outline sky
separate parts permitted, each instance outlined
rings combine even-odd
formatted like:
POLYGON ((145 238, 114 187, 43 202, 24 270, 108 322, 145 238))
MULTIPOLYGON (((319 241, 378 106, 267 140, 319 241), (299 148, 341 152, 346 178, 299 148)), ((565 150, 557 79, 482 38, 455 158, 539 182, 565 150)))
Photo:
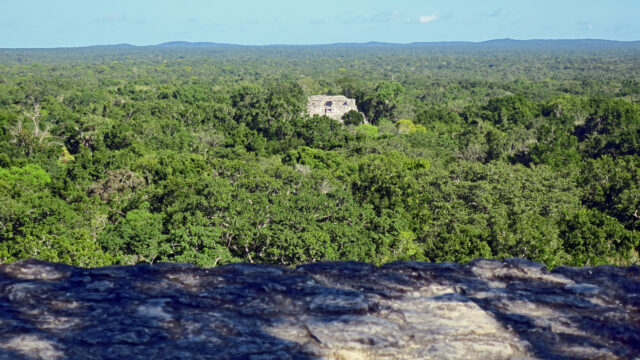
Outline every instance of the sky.
POLYGON ((591 38, 617 40, 640 40, 640 0, 427 0, 326 0, 314 2, 301 0, 285 0, 257 1, 233 0, 0 0, 0 48, 68 47, 127 43, 137 45, 150 45, 171 41, 195 41, 241 44, 316 44, 375 41, 401 43, 445 41, 481 41, 504 38, 521 39, 562 39, 591 38))

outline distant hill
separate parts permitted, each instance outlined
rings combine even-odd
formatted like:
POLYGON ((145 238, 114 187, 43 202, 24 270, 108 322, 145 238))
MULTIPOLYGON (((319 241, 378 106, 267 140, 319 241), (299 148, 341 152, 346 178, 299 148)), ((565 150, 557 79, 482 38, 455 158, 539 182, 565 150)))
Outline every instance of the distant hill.
POLYGON ((592 49, 606 49, 629 48, 640 48, 640 41, 618 41, 595 39, 582 39, 568 40, 564 39, 550 40, 544 40, 540 39, 530 40, 496 39, 478 43, 474 43, 475 46, 491 48, 508 49, 550 49, 572 49, 576 50, 581 49, 585 50, 592 49))
POLYGON ((243 46, 241 45, 229 44, 225 43, 203 42, 198 42, 176 41, 170 41, 172 42, 167 42, 155 45, 155 47, 202 47, 223 46, 227 47, 230 46, 243 46))
POLYGON ((496 50, 519 51, 554 51, 558 50, 583 51, 630 50, 640 50, 640 41, 620 41, 596 39, 551 39, 517 40, 516 39, 497 39, 481 42, 454 41, 446 42, 427 42, 397 43, 379 42, 375 41, 360 43, 305 44, 298 44, 242 45, 225 43, 205 42, 172 41, 153 45, 141 46, 124 43, 109 45, 97 45, 82 47, 54 48, 30 49, 0 49, 4 51, 19 50, 53 50, 78 49, 101 50, 164 49, 191 49, 195 50, 220 49, 322 49, 334 49, 338 48, 347 50, 380 49, 420 49, 450 51, 474 51, 496 50))
POLYGON ((340 43, 324 44, 302 45, 283 45, 279 44, 263 45, 243 45, 223 43, 175 41, 152 45, 155 47, 183 47, 196 48, 219 47, 339 47, 343 48, 350 47, 364 48, 371 47, 422 47, 445 48, 468 49, 493 49, 516 50, 595 50, 618 49, 627 48, 640 49, 640 41, 621 41, 594 39, 551 39, 517 40, 516 39, 497 39, 481 42, 452 41, 450 42, 417 42, 405 44, 399 43, 380 42, 374 41, 362 43, 340 43))
POLYGON ((119 43, 121 44, 103 45, 98 45, 88 46, 88 48, 125 48, 129 47, 130 48, 136 47, 138 46, 126 43, 119 43))

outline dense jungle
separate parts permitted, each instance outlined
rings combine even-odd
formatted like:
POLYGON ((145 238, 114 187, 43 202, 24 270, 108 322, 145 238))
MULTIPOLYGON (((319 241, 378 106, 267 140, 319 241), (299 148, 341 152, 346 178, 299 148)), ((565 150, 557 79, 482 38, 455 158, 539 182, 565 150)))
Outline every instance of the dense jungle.
POLYGON ((466 262, 476 258, 526 258, 550 266, 628 265, 640 263, 640 44, 597 41, 500 41, 480 43, 342 44, 316 46, 236 46, 220 44, 167 43, 160 46, 137 47, 127 45, 58 49, 0 49, 0 264, 31 257, 81 266, 166 262, 185 262, 207 267, 236 262, 268 263, 287 266, 318 261, 352 260, 381 264, 398 260, 466 262), (325 117, 305 114, 309 95, 344 95, 355 100, 366 119, 353 115, 342 123, 325 117))

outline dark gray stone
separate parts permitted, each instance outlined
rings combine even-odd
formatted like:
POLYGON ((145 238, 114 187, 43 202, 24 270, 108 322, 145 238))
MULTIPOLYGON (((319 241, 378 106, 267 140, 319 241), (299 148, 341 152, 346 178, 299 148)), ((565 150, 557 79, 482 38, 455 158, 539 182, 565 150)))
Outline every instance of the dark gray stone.
POLYGON ((261 265, 237 264, 208 269, 181 264, 164 264, 85 269, 33 260, 27 260, 0 266, 0 359, 340 359, 344 360, 375 359, 640 359, 640 268, 596 267, 578 269, 562 267, 550 272, 544 266, 521 259, 503 261, 476 260, 468 264, 397 262, 380 267, 354 262, 311 263, 294 269, 261 265))

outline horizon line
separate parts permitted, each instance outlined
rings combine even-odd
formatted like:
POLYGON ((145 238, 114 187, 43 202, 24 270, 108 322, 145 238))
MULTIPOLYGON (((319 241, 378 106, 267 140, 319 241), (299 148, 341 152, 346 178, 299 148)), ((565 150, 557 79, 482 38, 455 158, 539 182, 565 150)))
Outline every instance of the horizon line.
POLYGON ((0 50, 15 50, 78 49, 98 47, 134 47, 141 48, 169 46, 223 46, 246 47, 275 47, 279 46, 288 47, 302 47, 325 46, 350 45, 397 45, 401 46, 416 45, 461 44, 473 44, 477 45, 500 41, 529 42, 544 41, 544 42, 567 41, 586 41, 631 44, 632 43, 640 43, 640 39, 636 40, 619 40, 599 38, 544 38, 516 39, 507 37, 478 41, 460 40, 438 41, 394 42, 377 41, 373 40, 365 42, 346 42, 324 43, 310 43, 306 44, 298 43, 247 44, 206 41, 193 41, 175 40, 152 44, 139 45, 128 43, 98 44, 87 45, 69 46, 33 47, 0 47, 0 50))

